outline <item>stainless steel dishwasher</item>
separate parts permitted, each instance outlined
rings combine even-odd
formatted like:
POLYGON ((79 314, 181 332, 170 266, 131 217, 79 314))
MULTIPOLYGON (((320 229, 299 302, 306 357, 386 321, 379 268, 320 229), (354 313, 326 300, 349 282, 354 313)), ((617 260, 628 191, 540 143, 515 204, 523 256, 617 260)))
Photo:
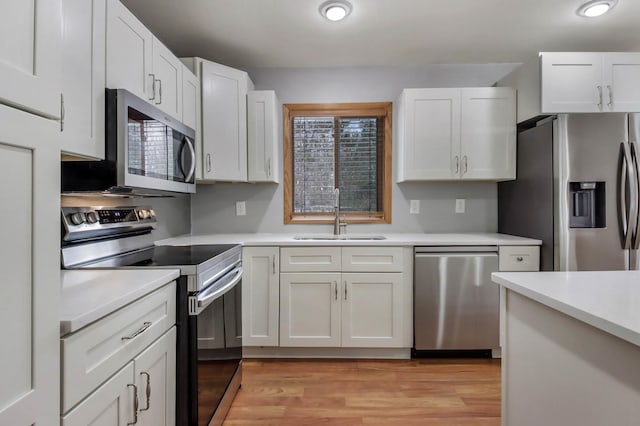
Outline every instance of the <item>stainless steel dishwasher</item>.
POLYGON ((491 282, 491 273, 498 270, 498 250, 496 246, 463 246, 458 247, 414 247, 414 356, 425 355, 433 351, 481 351, 486 355, 491 355, 491 349, 499 348, 499 286, 491 282))

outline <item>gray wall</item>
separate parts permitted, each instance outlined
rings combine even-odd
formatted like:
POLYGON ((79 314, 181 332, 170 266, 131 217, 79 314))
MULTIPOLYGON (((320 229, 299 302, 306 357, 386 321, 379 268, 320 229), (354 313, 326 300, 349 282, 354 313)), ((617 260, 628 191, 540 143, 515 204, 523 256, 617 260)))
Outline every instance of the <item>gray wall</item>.
MULTIPOLYGON (((422 68, 353 68, 265 69, 248 70, 256 89, 274 89, 281 103, 365 102, 395 101, 403 88, 420 87, 460 87, 491 86, 515 69, 518 64, 488 64, 484 65, 438 65, 422 68)), ((392 223, 388 225, 349 225, 348 232, 495 232, 497 228, 497 185, 493 183, 408 183, 396 184, 396 146, 394 141, 392 187, 392 223), (466 198, 466 211, 463 215, 454 213, 456 198, 466 198), (411 199, 420 200, 420 215, 409 215, 409 203, 411 199)), ((283 184, 230 184, 218 183, 211 185, 199 185, 196 193, 191 199, 191 233, 286 232, 330 232, 331 225, 283 225, 283 184), (247 216, 235 216, 235 201, 246 201, 247 216)), ((394 119, 394 140, 397 126, 394 119)), ((282 144, 280 143, 280 159, 282 159, 282 144)))

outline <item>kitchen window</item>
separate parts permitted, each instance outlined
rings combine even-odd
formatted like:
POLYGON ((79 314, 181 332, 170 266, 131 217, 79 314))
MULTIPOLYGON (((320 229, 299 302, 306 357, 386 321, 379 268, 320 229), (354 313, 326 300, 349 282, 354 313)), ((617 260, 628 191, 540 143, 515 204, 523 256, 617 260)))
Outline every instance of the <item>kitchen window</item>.
POLYGON ((284 223, 331 223, 334 219, 334 188, 340 188, 340 215, 347 223, 391 223, 391 102, 381 103, 305 104, 284 104, 284 223))

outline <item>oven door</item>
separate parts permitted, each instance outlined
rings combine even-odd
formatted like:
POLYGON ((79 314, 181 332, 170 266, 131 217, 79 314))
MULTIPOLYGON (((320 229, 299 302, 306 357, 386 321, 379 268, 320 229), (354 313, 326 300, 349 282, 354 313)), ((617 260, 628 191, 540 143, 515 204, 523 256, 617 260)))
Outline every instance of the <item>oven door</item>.
POLYGON ((233 270, 201 292, 190 296, 189 334, 191 338, 189 345, 191 349, 191 366, 190 371, 192 375, 191 386, 191 425, 221 425, 240 383, 241 375, 242 342, 241 337, 241 285, 242 267, 233 270))

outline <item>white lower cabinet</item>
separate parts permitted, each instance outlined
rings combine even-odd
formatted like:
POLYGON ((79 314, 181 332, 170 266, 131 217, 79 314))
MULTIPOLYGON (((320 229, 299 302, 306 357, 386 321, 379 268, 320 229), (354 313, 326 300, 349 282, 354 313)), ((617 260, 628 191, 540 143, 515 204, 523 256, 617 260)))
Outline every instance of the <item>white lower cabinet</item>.
POLYGON ((280 347, 309 347, 316 346, 337 347, 341 346, 340 327, 341 302, 339 294, 341 277, 341 273, 282 273, 280 281, 280 347))
POLYGON ((61 339, 62 391, 62 425, 124 425, 128 424, 166 426, 175 425, 176 359, 175 295, 175 283, 171 283, 76 332, 61 339))
POLYGON ((281 249, 280 297, 280 347, 340 347, 363 348, 393 348, 410 347, 412 343, 407 341, 407 331, 406 300, 411 294, 411 275, 404 272, 407 265, 403 258, 403 249, 399 247, 290 247, 281 249))
POLYGON ((243 316, 242 323, 243 337, 243 346, 279 346, 279 298, 280 266, 279 247, 243 247, 243 257, 242 312, 243 316))
POLYGON ((140 425, 173 425, 175 421, 175 353, 176 335, 175 326, 158 340, 92 393, 77 406, 62 418, 62 426, 88 425, 122 425, 134 423, 140 425))

